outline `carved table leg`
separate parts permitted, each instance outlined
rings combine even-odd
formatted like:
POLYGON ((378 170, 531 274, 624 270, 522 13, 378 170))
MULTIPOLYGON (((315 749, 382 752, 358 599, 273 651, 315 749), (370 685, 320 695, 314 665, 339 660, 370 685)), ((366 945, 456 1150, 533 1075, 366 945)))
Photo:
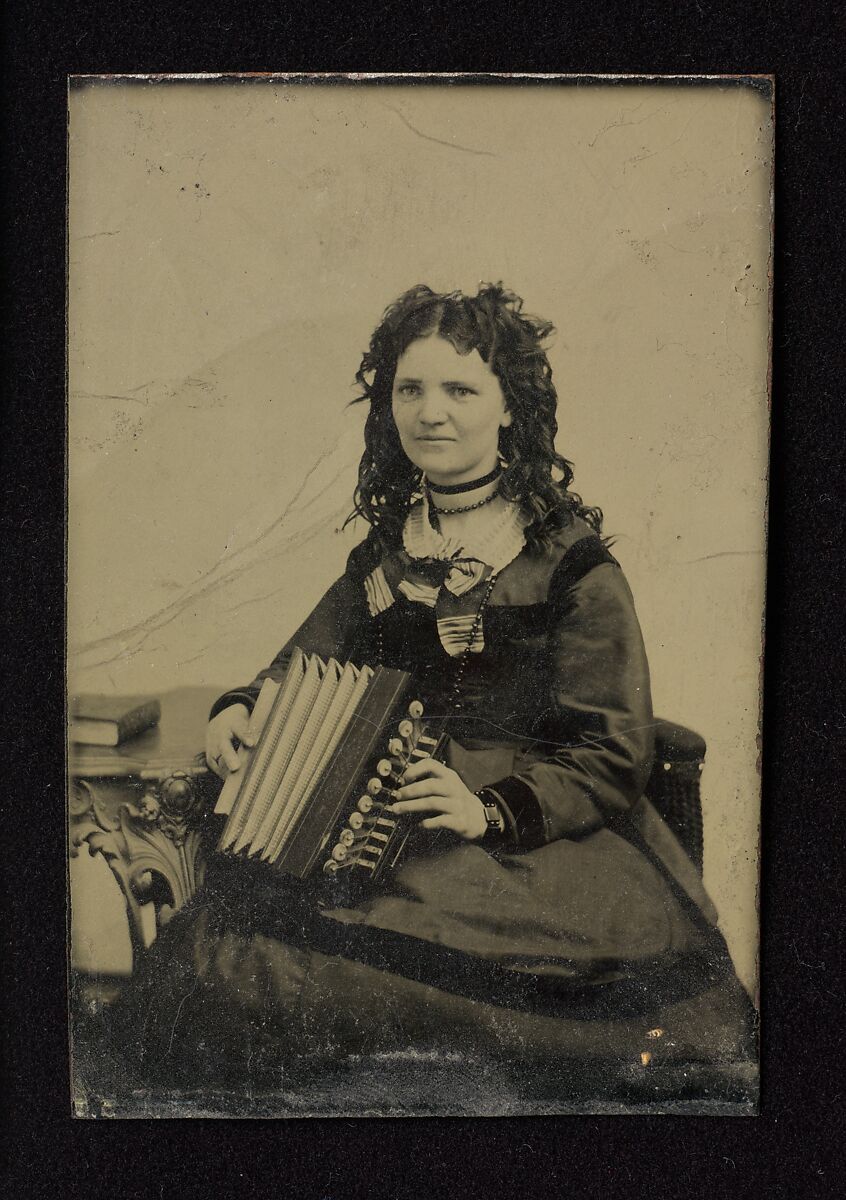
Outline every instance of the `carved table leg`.
POLYGON ((205 803, 196 779, 184 772, 174 772, 161 780, 117 782, 113 780, 73 780, 70 809, 71 856, 75 856, 84 843, 92 855, 102 854, 121 888, 128 909, 134 954, 144 947, 141 906, 158 895, 163 882, 168 900, 156 904, 157 928, 165 925, 172 915, 188 902, 202 883, 205 867, 199 826, 205 803))

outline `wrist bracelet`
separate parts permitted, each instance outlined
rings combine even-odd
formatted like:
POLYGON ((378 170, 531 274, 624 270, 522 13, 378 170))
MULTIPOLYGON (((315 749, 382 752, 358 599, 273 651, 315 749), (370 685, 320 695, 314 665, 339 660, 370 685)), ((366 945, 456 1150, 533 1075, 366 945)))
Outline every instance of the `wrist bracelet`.
POLYGON ((483 806, 487 825, 486 835, 494 831, 501 834, 505 829, 505 820, 498 803, 496 795, 491 789, 484 787, 475 792, 483 806))

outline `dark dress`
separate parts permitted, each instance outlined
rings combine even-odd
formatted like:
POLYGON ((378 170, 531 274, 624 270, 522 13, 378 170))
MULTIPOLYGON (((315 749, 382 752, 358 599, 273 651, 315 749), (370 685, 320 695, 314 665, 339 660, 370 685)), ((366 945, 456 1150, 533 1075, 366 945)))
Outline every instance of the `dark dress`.
POLYGON ((576 519, 544 552, 525 549, 500 572, 484 612, 484 649, 463 662, 457 711, 454 704, 456 663, 438 638, 437 618, 478 603, 484 581, 459 600, 443 591, 435 609, 404 598, 397 586, 410 567, 404 551, 384 552, 373 534, 350 554, 347 569, 272 663, 251 685, 223 696, 214 711, 240 700, 251 706, 265 677, 283 674, 292 647, 357 663, 381 661, 410 672, 428 713, 449 712, 449 763, 472 790, 491 784, 504 801, 507 833, 495 847, 462 841, 450 834, 428 835, 376 892, 341 904, 268 876, 266 870, 212 855, 203 892, 173 920, 154 946, 135 990, 130 1024, 136 1057, 170 1083, 249 1088, 310 1069, 337 1073, 340 1064, 398 1061, 432 1054, 439 1063, 510 1063, 523 1080, 568 1077, 582 1064, 593 1089, 658 1064, 706 1064, 732 1070, 752 1064, 751 1006, 738 983, 699 874, 643 794, 652 761, 652 717, 647 663, 630 593, 619 565, 587 526, 576 519), (393 601, 374 617, 364 582, 380 567, 393 601))

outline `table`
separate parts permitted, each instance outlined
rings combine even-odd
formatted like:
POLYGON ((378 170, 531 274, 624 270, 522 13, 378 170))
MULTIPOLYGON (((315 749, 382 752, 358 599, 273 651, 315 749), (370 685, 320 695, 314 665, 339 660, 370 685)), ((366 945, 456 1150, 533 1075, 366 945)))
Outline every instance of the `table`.
POLYGON ((117 747, 69 746, 69 836, 71 857, 76 857, 85 846, 91 855, 102 855, 118 883, 126 903, 134 961, 160 928, 191 898, 202 882, 205 868, 203 827, 217 779, 207 768, 202 751, 209 709, 225 688, 178 688, 161 696, 160 724, 117 747), (143 910, 152 900, 156 916, 155 929, 151 932, 143 910))

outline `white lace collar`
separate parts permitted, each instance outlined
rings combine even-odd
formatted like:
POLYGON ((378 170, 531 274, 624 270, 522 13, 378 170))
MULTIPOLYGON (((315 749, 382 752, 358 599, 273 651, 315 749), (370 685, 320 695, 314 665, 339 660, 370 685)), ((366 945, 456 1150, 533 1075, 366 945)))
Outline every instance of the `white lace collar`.
POLYGON ((516 504, 509 502, 490 514, 490 518, 483 526, 475 530, 471 542, 461 542, 454 536, 446 537, 434 528, 430 522, 428 496, 424 493, 421 499, 411 505, 403 531, 403 546, 411 559, 433 558, 447 560, 457 557, 472 558, 489 566, 496 575, 521 552, 525 544, 524 530, 527 521, 516 504))

